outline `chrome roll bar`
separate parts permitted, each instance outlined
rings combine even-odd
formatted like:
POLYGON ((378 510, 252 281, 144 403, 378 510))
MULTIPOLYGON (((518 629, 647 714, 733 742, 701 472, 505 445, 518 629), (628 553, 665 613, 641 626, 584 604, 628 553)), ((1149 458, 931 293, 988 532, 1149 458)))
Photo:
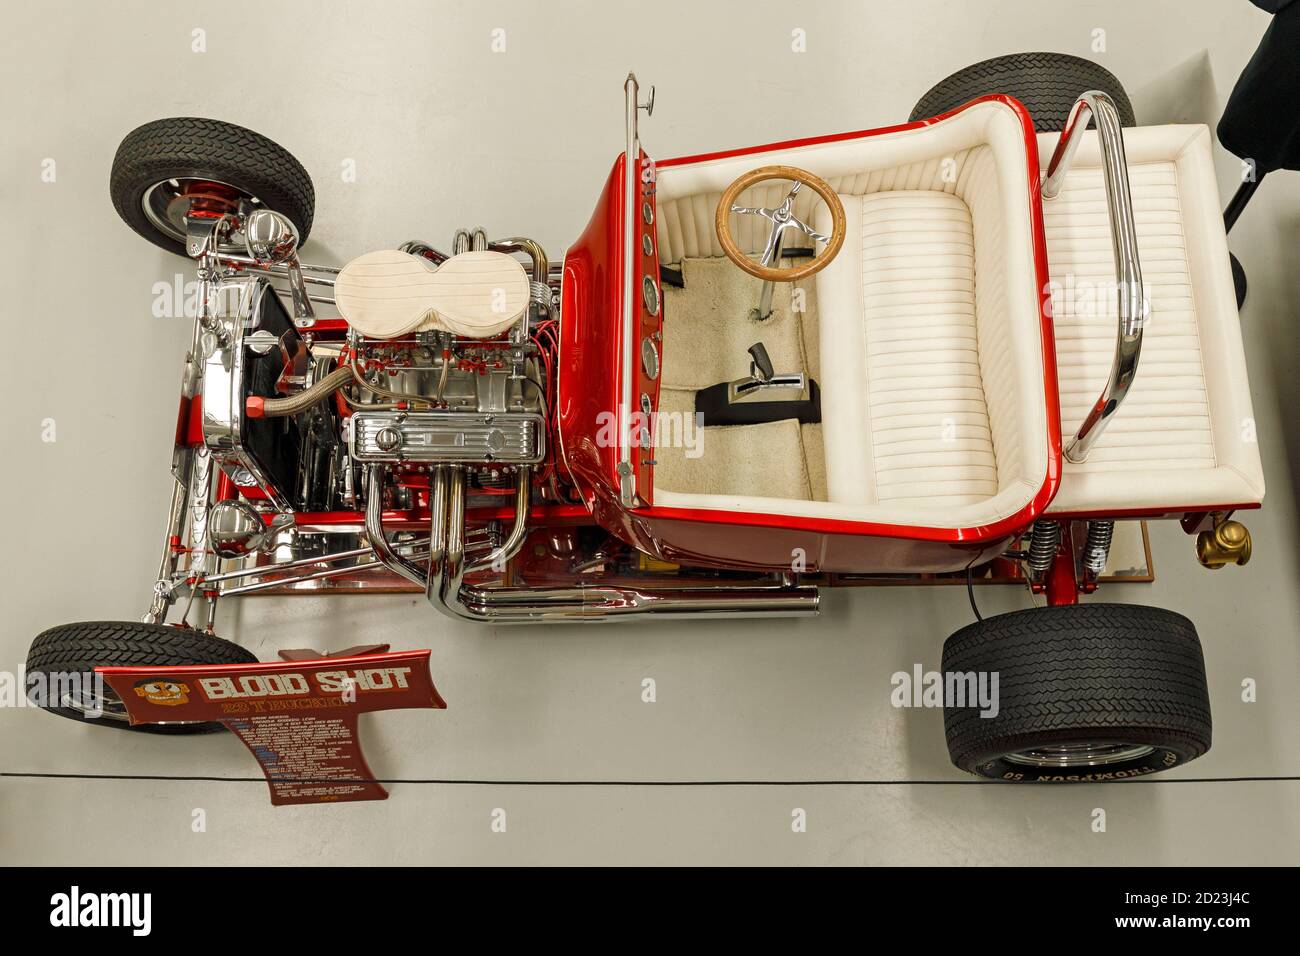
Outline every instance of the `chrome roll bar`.
POLYGON ((1144 292, 1120 117, 1112 99, 1102 91, 1083 92, 1075 102, 1048 165, 1041 189, 1042 198, 1048 202, 1059 195, 1066 175, 1091 118, 1095 119, 1100 144, 1105 191, 1118 287, 1118 327, 1115 353, 1107 383, 1064 451, 1066 460, 1073 463, 1083 462, 1128 393, 1137 370, 1148 307, 1144 292))
POLYGON ((531 477, 529 469, 520 469, 514 525, 502 544, 477 561, 467 564, 465 521, 465 471, 455 466, 441 466, 433 473, 430 497, 431 517, 427 575, 388 543, 382 528, 383 467, 375 465, 370 469, 365 531, 377 559, 393 571, 424 586, 431 604, 450 617, 496 624, 570 622, 628 618, 640 615, 710 617, 815 615, 819 607, 818 588, 799 585, 774 576, 756 576, 754 583, 680 586, 627 584, 530 587, 468 584, 465 576, 490 570, 502 572, 506 563, 516 555, 526 539, 531 477))

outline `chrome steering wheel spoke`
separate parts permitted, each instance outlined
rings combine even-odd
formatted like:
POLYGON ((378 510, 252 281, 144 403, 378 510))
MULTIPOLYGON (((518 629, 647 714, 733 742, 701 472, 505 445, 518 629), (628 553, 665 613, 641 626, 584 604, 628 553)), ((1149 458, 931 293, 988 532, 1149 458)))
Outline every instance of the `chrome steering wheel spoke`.
POLYGON ((791 217, 791 224, 816 241, 825 244, 829 242, 829 237, 823 235, 817 232, 808 225, 797 218, 791 217))
POLYGON ((781 245, 781 238, 787 227, 787 223, 774 222, 766 243, 760 258, 760 263, 767 267, 777 255, 781 245))
POLYGON ((796 180, 780 205, 775 208, 765 207, 749 207, 733 204, 729 207, 732 213, 747 215, 756 215, 771 221, 772 227, 759 260, 761 265, 768 266, 778 255, 782 245, 782 237, 788 229, 797 229, 817 242, 827 244, 830 240, 793 215, 793 205, 803 183, 796 180))
MULTIPOLYGON (((727 187, 718 202, 714 215, 715 230, 725 255, 745 272, 768 283, 797 281, 821 270, 837 255, 844 241, 845 219, 842 203, 829 184, 809 171, 789 166, 774 165, 754 169, 740 176, 727 187), (824 235, 795 215, 794 209, 801 196, 805 194, 805 185, 829 208, 833 227, 829 235, 824 235), (738 201, 750 188, 774 181, 789 182, 776 206, 744 206, 738 201), (752 241, 759 230, 747 231, 747 249, 736 242, 730 216, 753 215, 767 220, 771 226, 763 238, 761 249, 752 241), (811 259, 802 248, 795 259, 809 259, 783 268, 776 267, 775 262, 789 258, 784 248, 790 232, 805 235, 823 247, 813 249, 811 259)), ((763 300, 770 299, 770 286, 764 286, 763 300)))

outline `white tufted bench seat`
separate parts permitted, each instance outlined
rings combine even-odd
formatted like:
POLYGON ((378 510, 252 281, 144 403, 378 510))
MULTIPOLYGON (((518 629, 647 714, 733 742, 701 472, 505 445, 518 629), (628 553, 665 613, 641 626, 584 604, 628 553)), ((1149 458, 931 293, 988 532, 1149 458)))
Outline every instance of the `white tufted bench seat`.
MULTIPOLYGON (((781 164, 803 167, 827 180, 846 206, 847 237, 838 257, 815 277, 819 319, 822 414, 828 501, 656 492, 656 505, 808 516, 914 527, 957 529, 987 526, 1023 513, 1042 493, 1053 467, 1046 379, 1050 359, 1045 343, 1034 235, 1034 214, 1024 129, 1013 108, 992 100, 969 107, 950 118, 924 128, 733 157, 662 171, 658 184, 660 252, 666 263, 685 256, 717 254, 701 222, 729 181, 754 166, 781 164)), ((802 194, 794 212, 827 232, 830 217, 823 205, 802 194)), ((779 185, 756 188, 740 202, 757 206, 779 201, 779 185)), ((762 234, 739 236, 742 246, 760 243, 762 234)))

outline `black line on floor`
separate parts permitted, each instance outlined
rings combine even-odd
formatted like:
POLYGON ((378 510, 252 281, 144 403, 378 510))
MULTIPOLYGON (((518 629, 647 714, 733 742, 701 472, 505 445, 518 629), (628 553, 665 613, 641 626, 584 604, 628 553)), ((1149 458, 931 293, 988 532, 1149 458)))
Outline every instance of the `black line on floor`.
MULTIPOLYGON (((406 784, 456 786, 575 787, 888 787, 903 786, 981 786, 992 784, 1032 786, 1033 781, 1005 781, 989 779, 947 780, 928 779, 908 780, 820 779, 794 780, 535 780, 428 778, 357 778, 323 779, 306 778, 302 779, 277 779, 279 783, 308 784, 406 784)), ((0 778, 162 781, 241 783, 267 783, 267 778, 259 776, 240 777, 218 776, 28 772, 0 772, 0 778)), ((1255 775, 1228 777, 1165 778, 1130 778, 1131 782, 1158 784, 1271 782, 1300 782, 1300 775, 1280 776, 1255 775)))

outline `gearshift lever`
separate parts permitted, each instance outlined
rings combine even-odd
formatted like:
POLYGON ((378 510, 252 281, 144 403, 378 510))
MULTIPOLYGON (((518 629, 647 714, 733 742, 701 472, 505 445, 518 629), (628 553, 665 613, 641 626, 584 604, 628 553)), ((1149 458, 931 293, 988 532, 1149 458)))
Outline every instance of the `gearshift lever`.
POLYGON ((808 398, 807 379, 803 373, 776 373, 772 362, 764 344, 759 342, 749 347, 748 352, 751 358, 750 375, 727 384, 727 399, 729 403, 745 401, 799 401, 808 398))
POLYGON ((821 421, 819 387, 803 373, 777 373, 765 345, 759 341, 747 349, 751 359, 749 375, 733 381, 720 383, 696 392, 696 412, 704 416, 704 425, 744 425, 795 419, 802 423, 817 423, 821 421))

